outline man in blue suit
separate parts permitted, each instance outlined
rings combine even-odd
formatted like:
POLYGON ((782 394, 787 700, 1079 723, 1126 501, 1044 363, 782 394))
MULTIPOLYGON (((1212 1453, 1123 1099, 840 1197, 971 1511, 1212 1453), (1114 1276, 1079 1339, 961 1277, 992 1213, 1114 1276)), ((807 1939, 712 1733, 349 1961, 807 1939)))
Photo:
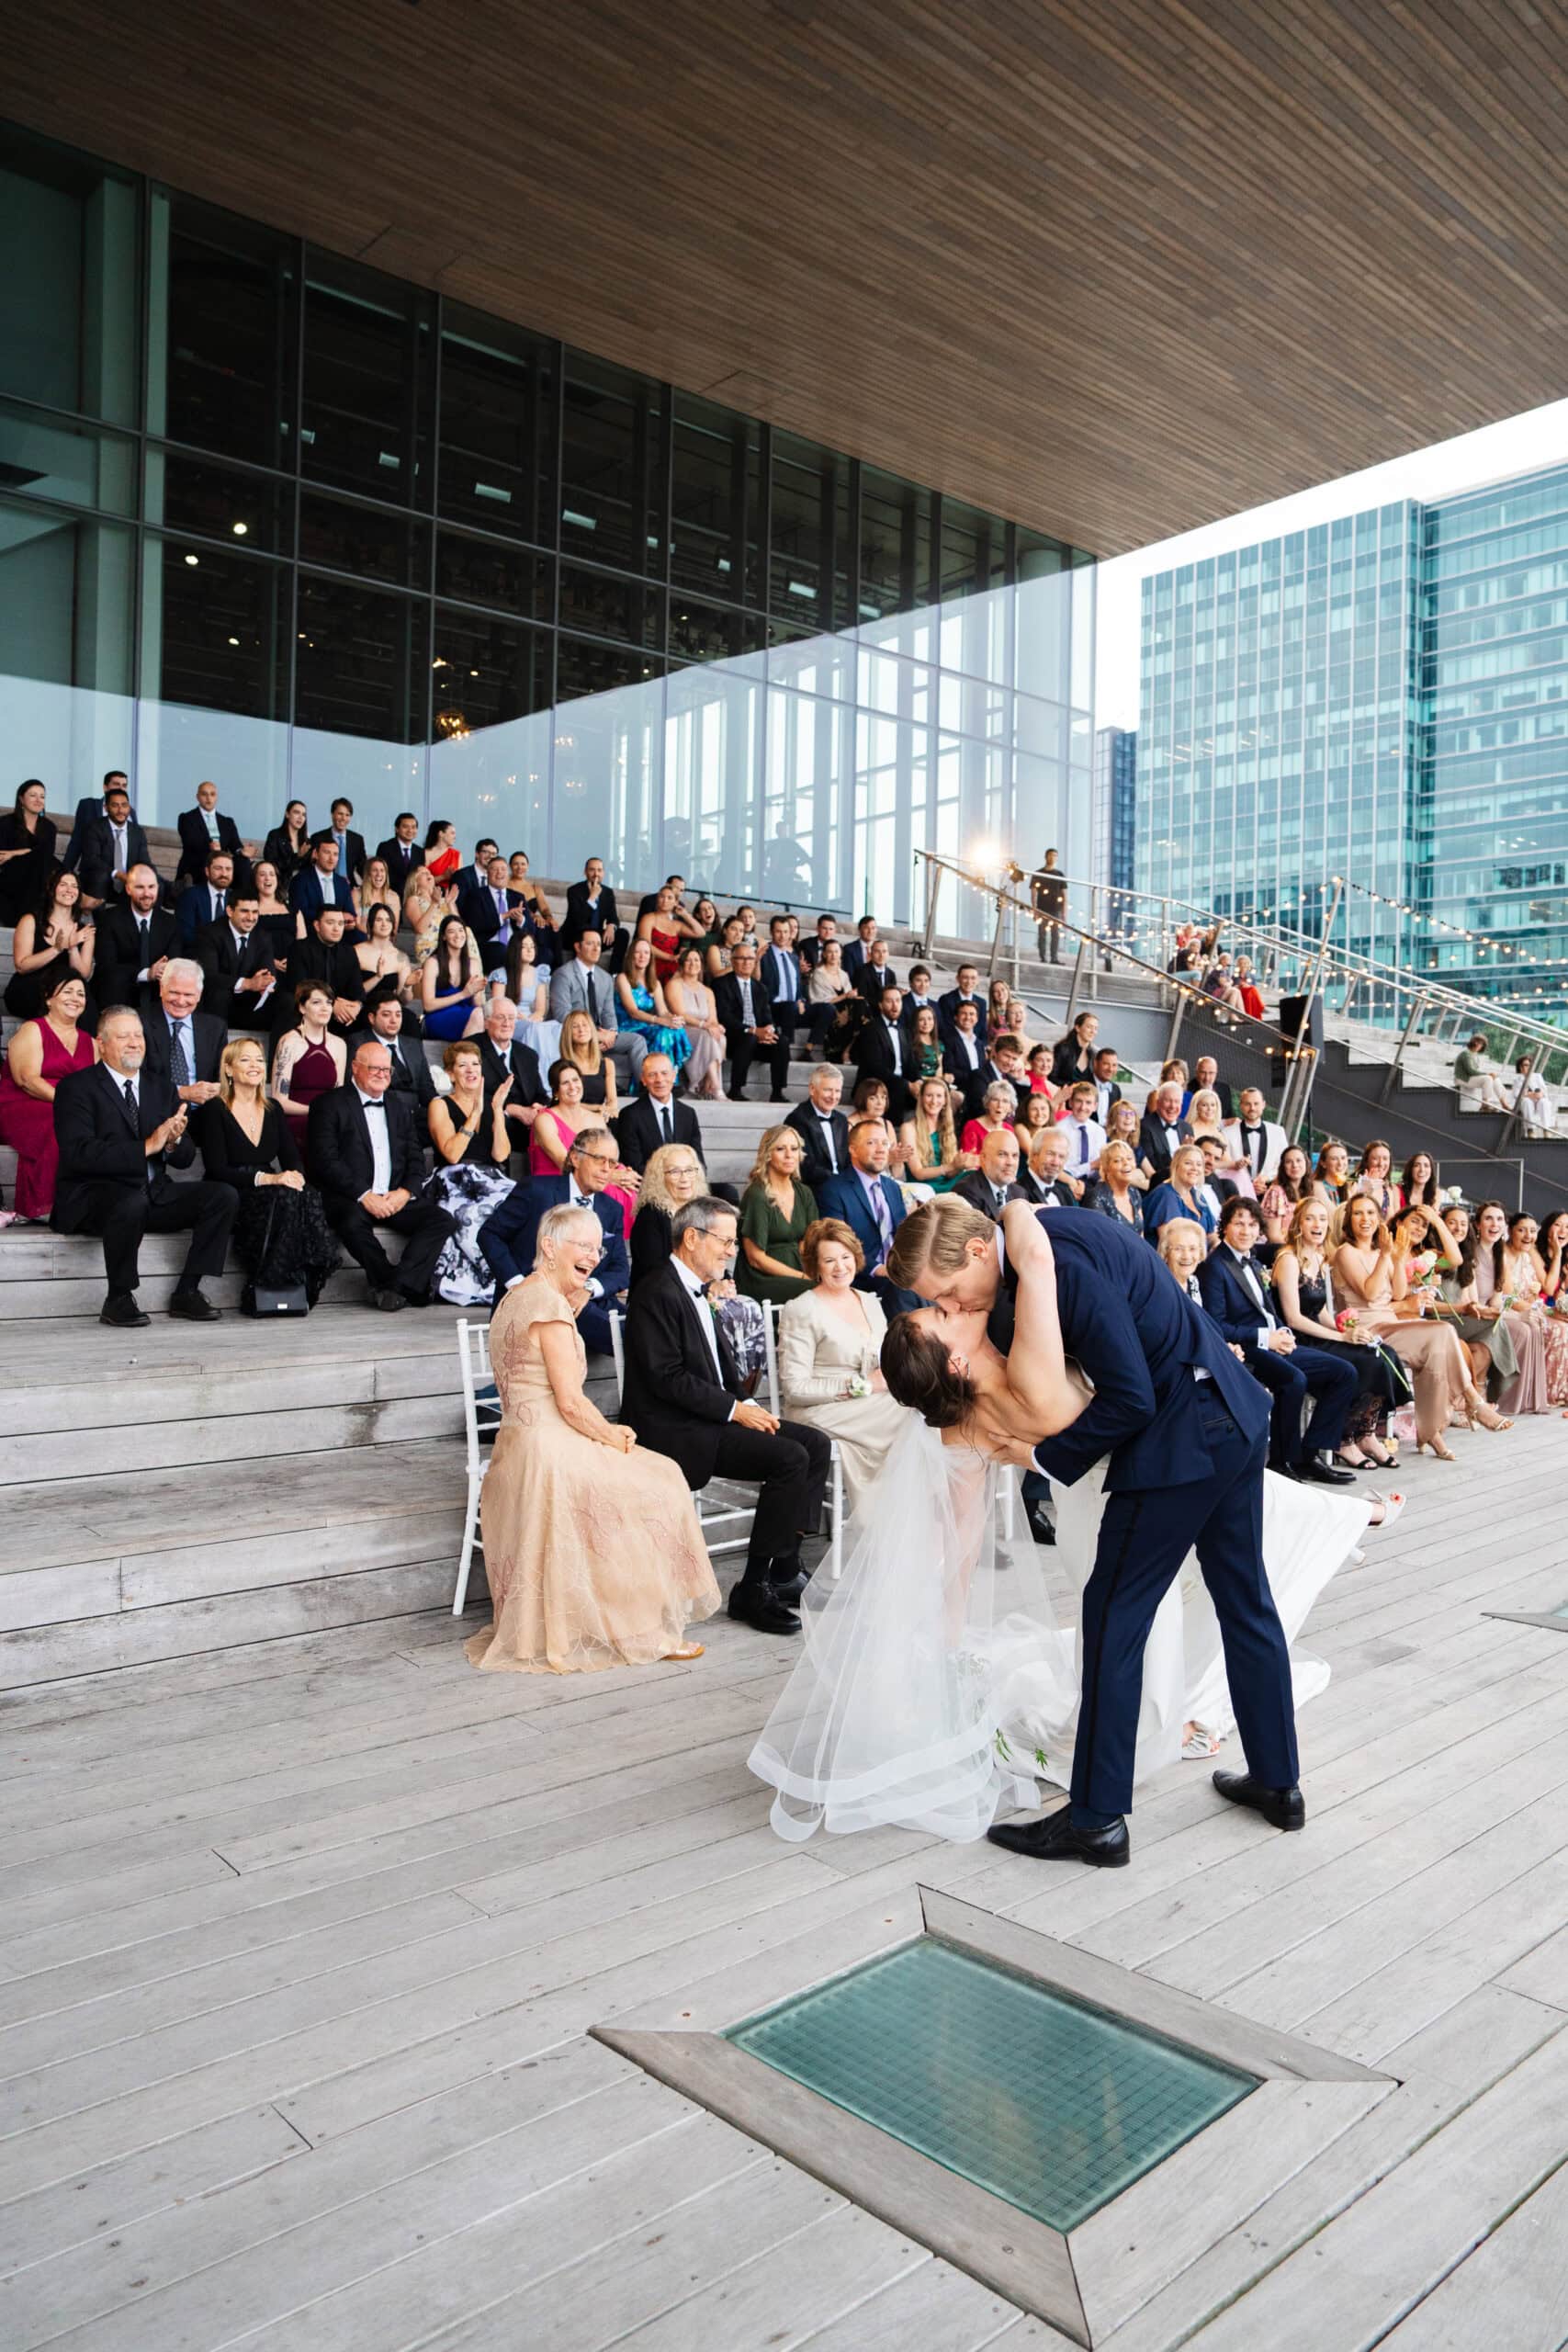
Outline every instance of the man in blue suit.
MULTIPOLYGON (((1263 1567, 1262 1510, 1269 1414, 1268 1397, 1156 1256, 1122 1225, 1090 1211, 1059 1208, 1037 1215, 1052 1252, 1063 1347, 1094 1384, 1091 1401, 1076 1420, 1035 1447, 1036 1467, 1067 1486, 1104 1458, 1106 1496, 1094 1567, 1082 1594, 1082 1691, 1069 1806, 1036 1822, 992 1827, 991 1839, 1022 1854, 1118 1867, 1131 1857, 1124 1815, 1130 1809, 1145 1645, 1158 1604, 1193 1548, 1221 1624, 1230 1691, 1248 1771, 1213 1775, 1221 1795, 1258 1811, 1281 1830, 1303 1827, 1306 1812, 1300 1789, 1289 1653, 1263 1567)), ((892 1255, 891 1278, 953 1312, 986 1311, 994 1344, 1009 1344, 1012 1319, 1000 1229, 951 1195, 926 1204, 906 1220, 892 1255)))
POLYGON ((288 903, 293 913, 303 914, 308 928, 325 906, 342 908, 355 938, 359 935, 351 882, 338 870, 339 851, 335 837, 330 832, 318 837, 312 844, 310 863, 299 869, 290 887, 288 903))
POLYGON ((591 1207, 604 1231, 604 1253, 590 1286, 590 1297, 577 1317, 577 1327, 588 1350, 607 1355, 612 1352, 610 1312, 624 1306, 630 1271, 622 1208, 604 1190, 619 1159, 609 1130, 594 1125, 579 1131, 569 1152, 567 1173, 517 1184, 479 1229, 479 1247, 498 1279, 494 1304, 533 1272, 538 1223, 547 1209, 568 1204, 591 1207))
POLYGON ((814 1193, 820 1216, 839 1218, 852 1228, 864 1252, 864 1263, 855 1279, 855 1287, 875 1291, 889 1313, 906 1310, 920 1303, 914 1295, 896 1292, 886 1278, 886 1259, 907 1212, 900 1190, 885 1173, 889 1152, 886 1123, 874 1118, 862 1118, 851 1125, 848 1141, 849 1169, 823 1180, 814 1193))
POLYGON ((1273 1442, 1270 1464, 1280 1474, 1303 1481, 1329 1485, 1353 1484, 1353 1472, 1332 1462, 1359 1385, 1356 1369, 1342 1349, 1302 1343, 1274 1311, 1269 1289, 1251 1254, 1261 1231, 1255 1203, 1241 1195, 1226 1200, 1220 1213, 1218 1244, 1197 1271, 1203 1306, 1228 1344, 1240 1347, 1248 1369, 1272 1398, 1273 1442), (1303 1432, 1303 1409, 1310 1396, 1314 1408, 1303 1432))

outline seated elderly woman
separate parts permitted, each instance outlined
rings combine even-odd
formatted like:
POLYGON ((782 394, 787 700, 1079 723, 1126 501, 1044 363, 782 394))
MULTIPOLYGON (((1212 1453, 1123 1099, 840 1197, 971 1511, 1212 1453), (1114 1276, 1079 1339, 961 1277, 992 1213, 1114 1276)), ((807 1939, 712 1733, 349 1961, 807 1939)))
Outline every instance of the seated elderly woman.
POLYGON ((961 1148, 966 1152, 980 1152, 987 1136, 1014 1123, 1019 1096, 1008 1080, 997 1080, 986 1087, 982 1095, 980 1114, 967 1121, 961 1134, 961 1148))
POLYGON ((488 1305, 495 1294, 496 1275, 480 1249, 479 1230, 513 1188, 508 1170, 513 1146, 504 1114, 513 1081, 509 1071, 486 1101, 483 1069, 478 1041, 462 1039, 446 1045, 442 1060, 450 1091, 430 1102, 426 1116, 438 1166, 425 1189, 426 1197, 449 1213, 455 1226, 437 1260, 433 1287, 434 1295, 452 1305, 488 1305))
MULTIPOLYGON (((629 1227, 630 1273, 627 1297, 648 1275, 665 1263, 672 1253, 675 1213, 707 1190, 703 1164, 692 1146, 677 1143, 659 1147, 644 1165, 635 1216, 629 1227)), ((753 1380, 762 1373, 766 1360, 764 1309, 758 1300, 739 1294, 732 1274, 715 1280, 707 1292, 742 1377, 753 1380)))
POLYGON ((779 1316, 777 1359, 782 1409, 788 1419, 814 1424, 839 1443, 847 1500, 852 1510, 879 1471, 903 1425, 904 1409, 887 1393, 879 1361, 887 1321, 876 1295, 855 1287, 855 1277, 864 1265, 864 1252, 852 1227, 840 1219, 823 1216, 808 1226, 801 1245, 802 1266, 814 1286, 784 1306, 779 1316))
POLYGON ((1155 1241, 1163 1225, 1172 1220, 1191 1220, 1208 1236, 1213 1234, 1218 1221, 1205 1196, 1205 1172, 1203 1154, 1198 1147, 1190 1143, 1179 1146, 1171 1156, 1169 1180, 1152 1188, 1145 1204, 1145 1237, 1155 1241))

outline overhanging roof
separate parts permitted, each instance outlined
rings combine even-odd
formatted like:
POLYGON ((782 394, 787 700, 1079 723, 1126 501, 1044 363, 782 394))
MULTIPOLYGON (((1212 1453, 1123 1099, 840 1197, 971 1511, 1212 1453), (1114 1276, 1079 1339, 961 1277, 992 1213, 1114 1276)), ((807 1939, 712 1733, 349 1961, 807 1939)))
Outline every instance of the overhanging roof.
POLYGON ((1118 552, 1562 395, 1568 387, 1568 59, 1558 9, 1506 0, 563 0, 554 7, 498 0, 125 0, 0 1, 9 112, 32 127, 1102 553, 1118 552))

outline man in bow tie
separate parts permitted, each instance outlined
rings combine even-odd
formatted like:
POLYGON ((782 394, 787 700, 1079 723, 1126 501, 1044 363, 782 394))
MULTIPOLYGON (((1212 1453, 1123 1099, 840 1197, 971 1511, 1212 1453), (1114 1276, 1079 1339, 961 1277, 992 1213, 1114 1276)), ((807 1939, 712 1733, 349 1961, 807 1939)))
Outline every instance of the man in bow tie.
POLYGON ((1287 1140, 1283 1128, 1265 1117, 1265 1099, 1260 1089, 1250 1085, 1242 1091, 1239 1100, 1239 1118, 1223 1123, 1222 1136, 1226 1148, 1225 1172, 1243 1167, 1250 1175, 1258 1193, 1274 1181, 1287 1140))

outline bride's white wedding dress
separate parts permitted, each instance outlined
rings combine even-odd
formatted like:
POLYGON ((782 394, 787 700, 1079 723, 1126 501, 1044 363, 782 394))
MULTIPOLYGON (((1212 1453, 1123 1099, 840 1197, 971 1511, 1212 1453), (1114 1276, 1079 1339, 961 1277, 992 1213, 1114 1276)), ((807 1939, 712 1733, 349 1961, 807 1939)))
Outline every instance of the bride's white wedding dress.
MULTIPOLYGON (((1068 1785, 1078 1696, 1077 1632, 1063 1626, 1051 1601, 1042 1562, 1052 1559, 1075 1604, 1093 1565, 1103 1501, 1103 1463, 1070 1487, 1054 1487, 1058 1543, 1043 1555, 1032 1541, 1014 1472, 949 1446, 913 1414, 851 1524, 840 1579, 814 1577, 801 1602, 806 1648, 749 1758, 751 1770, 776 1789, 772 1825, 786 1839, 897 1824, 964 1842, 981 1838, 998 1810, 1039 1803, 1038 1781, 1068 1785), (1001 1482, 1014 1486, 1010 1540, 998 1531, 1001 1482)), ((1221 1736, 1234 1728, 1219 1624, 1191 1555, 1158 1610, 1145 1651, 1134 1777, 1140 1781, 1180 1757, 1183 1724, 1192 1719, 1221 1736)), ((1269 1583, 1287 1638, 1292 1642, 1317 1595, 1357 1544, 1370 1520, 1370 1502, 1265 1475, 1264 1555, 1269 1583)), ((1292 1650, 1293 1691, 1298 1707, 1326 1686, 1327 1664, 1292 1650)))

